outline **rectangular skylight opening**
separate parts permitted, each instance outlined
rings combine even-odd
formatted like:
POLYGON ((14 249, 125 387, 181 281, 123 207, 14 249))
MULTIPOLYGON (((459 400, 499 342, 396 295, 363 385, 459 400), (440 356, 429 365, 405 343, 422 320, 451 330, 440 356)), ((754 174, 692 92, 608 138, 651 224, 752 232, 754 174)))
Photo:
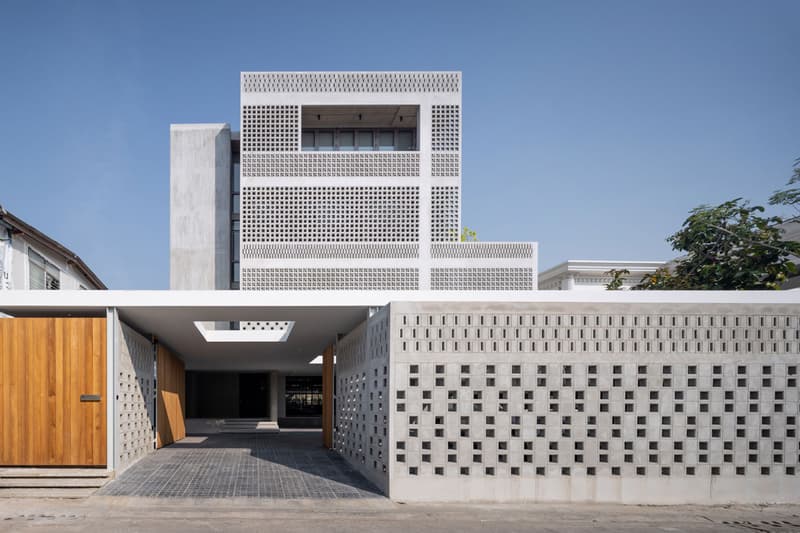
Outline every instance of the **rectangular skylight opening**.
POLYGON ((238 342, 261 343, 286 342, 294 327, 295 321, 252 321, 232 322, 194 321, 195 326, 206 342, 238 342))

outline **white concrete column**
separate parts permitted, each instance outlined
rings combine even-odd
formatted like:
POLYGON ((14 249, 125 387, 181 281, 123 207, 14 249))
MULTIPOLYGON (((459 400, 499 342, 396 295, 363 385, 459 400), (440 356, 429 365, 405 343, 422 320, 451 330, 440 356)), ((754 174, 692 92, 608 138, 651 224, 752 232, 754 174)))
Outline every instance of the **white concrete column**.
POLYGON ((431 204, 432 200, 431 181, 432 155, 431 140, 432 107, 429 97, 420 102, 417 128, 418 144, 420 163, 419 190, 419 290, 430 290, 431 268, 430 250, 431 238, 431 204))
POLYGON ((280 391, 279 382, 280 384, 280 374, 276 371, 272 371, 270 374, 270 381, 269 388, 270 400, 269 407, 270 405, 269 420, 277 422, 279 415, 280 391))
POLYGON ((117 449, 119 445, 119 428, 116 420, 117 408, 117 392, 116 363, 117 359, 116 324, 118 320, 118 313, 116 308, 106 308, 106 407, 107 411, 106 416, 107 429, 106 438, 107 463, 105 468, 109 471, 114 471, 117 467, 117 449))
POLYGON ((229 124, 173 124, 170 128, 170 288, 174 290, 194 290, 207 289, 226 290, 230 288, 230 269, 231 137, 229 124))

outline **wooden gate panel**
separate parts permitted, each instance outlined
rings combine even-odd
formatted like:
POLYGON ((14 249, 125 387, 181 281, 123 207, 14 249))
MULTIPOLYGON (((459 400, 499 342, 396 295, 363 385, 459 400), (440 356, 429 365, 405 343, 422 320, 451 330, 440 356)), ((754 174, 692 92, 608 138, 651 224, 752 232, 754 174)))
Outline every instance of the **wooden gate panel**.
POLYGON ((106 466, 106 318, 1 318, 0 323, 0 465, 15 466, 106 466), (81 395, 98 396, 99 401, 81 401, 81 395))
POLYGON ((157 425, 156 447, 160 448, 183 439, 186 435, 185 426, 185 366, 182 360, 173 354, 162 345, 158 345, 157 352, 157 425))

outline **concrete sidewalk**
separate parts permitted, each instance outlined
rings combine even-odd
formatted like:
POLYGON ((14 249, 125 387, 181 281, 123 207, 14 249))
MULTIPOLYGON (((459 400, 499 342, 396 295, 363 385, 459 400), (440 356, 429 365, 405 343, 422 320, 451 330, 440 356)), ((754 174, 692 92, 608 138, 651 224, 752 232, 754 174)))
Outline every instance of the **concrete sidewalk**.
POLYGON ((354 500, 256 500, 251 498, 211 499, 108 497, 93 497, 83 501, 49 500, 0 500, 0 531, 138 531, 174 533, 196 531, 274 531, 279 532, 340 531, 349 533, 368 532, 457 531, 462 532, 485 531, 596 531, 607 532, 630 531, 719 531, 800 532, 800 505, 703 507, 697 506, 656 507, 603 505, 503 504, 449 505, 445 504, 405 505, 378 498, 354 500))

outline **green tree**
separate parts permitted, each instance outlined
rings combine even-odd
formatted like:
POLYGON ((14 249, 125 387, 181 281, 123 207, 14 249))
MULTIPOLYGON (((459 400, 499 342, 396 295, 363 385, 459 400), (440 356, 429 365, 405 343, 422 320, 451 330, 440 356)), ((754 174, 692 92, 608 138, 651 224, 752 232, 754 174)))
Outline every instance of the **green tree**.
POLYGON ((781 205, 788 206, 794 209, 795 213, 791 220, 797 221, 800 217, 800 186, 791 186, 800 184, 800 157, 795 162, 793 168, 793 173, 787 184, 787 188, 781 190, 775 191, 769 199, 769 204, 774 205, 781 205))
POLYGON ((612 269, 604 273, 612 277, 611 281, 605 286, 607 290, 620 290, 624 284, 625 276, 629 275, 630 273, 628 269, 612 269))
POLYGON ((679 231, 667 239, 674 250, 684 252, 684 256, 677 260, 671 269, 662 268, 653 274, 645 276, 636 289, 736 290, 779 289, 781 285, 797 269, 789 258, 800 253, 800 243, 782 240, 783 232, 779 225, 784 221, 778 216, 765 217, 760 214, 764 212, 763 206, 752 206, 740 198, 715 206, 700 206, 692 210, 679 231))
POLYGON ((675 290, 687 289, 688 287, 683 285, 680 279, 673 275, 668 267, 661 267, 651 274, 646 274, 638 285, 631 288, 634 290, 675 290))
POLYGON ((478 241, 477 232, 468 228, 467 226, 464 226, 461 233, 460 238, 460 242, 474 242, 478 241))

